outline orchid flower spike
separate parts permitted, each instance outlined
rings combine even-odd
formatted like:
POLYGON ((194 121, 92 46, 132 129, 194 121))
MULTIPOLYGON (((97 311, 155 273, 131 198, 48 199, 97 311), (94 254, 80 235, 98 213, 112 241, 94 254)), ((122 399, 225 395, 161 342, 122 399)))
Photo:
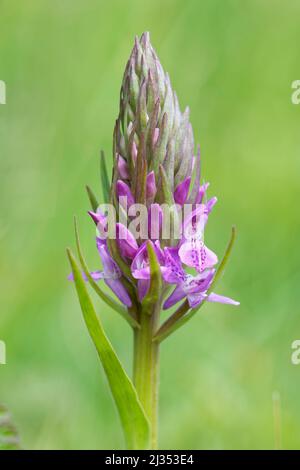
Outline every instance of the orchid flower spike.
POLYGON ((154 420, 150 395, 153 391, 153 384, 144 384, 141 371, 153 365, 151 361, 159 342, 188 320, 206 301, 235 305, 239 305, 239 301, 211 292, 223 271, 231 250, 235 232, 222 261, 204 241, 208 219, 217 200, 215 197, 207 198, 209 184, 201 180, 200 149, 195 150, 193 131, 187 107, 182 113, 177 97, 150 41, 149 33, 144 33, 140 39, 136 39, 124 72, 120 95, 120 107, 113 134, 113 164, 112 177, 109 182, 104 156, 101 156, 101 174, 102 188, 110 211, 98 205, 97 200, 88 186, 88 193, 93 209, 88 213, 97 228, 97 247, 103 269, 87 272, 87 265, 82 262, 84 280, 89 281, 101 298, 126 318, 136 331, 135 354, 135 374, 134 381, 139 397, 147 415, 154 420), (103 280, 114 295, 115 301, 102 290, 103 280), (161 310, 167 310, 170 316, 161 324, 161 310), (139 356, 143 347, 149 348, 150 357, 139 356), (141 363, 149 359, 149 364, 141 363))

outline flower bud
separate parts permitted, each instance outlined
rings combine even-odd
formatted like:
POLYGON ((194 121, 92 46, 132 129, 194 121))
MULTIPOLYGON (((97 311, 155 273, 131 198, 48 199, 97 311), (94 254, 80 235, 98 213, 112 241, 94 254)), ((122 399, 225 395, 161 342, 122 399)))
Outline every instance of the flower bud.
MULTIPOLYGON (((120 179, 126 181, 138 200, 143 194, 147 202, 149 193, 141 186, 147 183, 147 175, 152 174, 152 185, 158 188, 161 184, 159 176, 159 168, 161 164, 168 176, 169 184, 172 190, 192 174, 194 144, 192 127, 189 121, 189 112, 188 108, 181 114, 176 94, 172 89, 169 77, 164 71, 157 56, 150 42, 149 33, 144 33, 140 39, 136 38, 134 46, 126 67, 121 88, 120 99, 120 112, 115 126, 114 139, 115 164, 114 173, 114 182, 120 179)), ((153 203, 153 193, 150 197, 153 203)))

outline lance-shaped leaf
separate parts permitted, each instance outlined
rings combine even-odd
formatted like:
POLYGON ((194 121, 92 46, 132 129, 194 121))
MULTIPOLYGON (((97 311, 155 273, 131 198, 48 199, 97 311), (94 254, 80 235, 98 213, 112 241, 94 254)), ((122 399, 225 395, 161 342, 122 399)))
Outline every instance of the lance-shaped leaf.
MULTIPOLYGON (((180 306, 161 326, 158 331, 155 335, 154 340, 160 342, 186 323, 193 317, 204 304, 206 301, 205 299, 196 307, 191 309, 187 300, 184 301, 180 306)), ((228 244, 224 255, 221 262, 218 267, 212 283, 209 288, 207 292, 207 296, 211 293, 213 289, 223 274, 228 261, 235 241, 236 235, 236 230, 234 226, 232 228, 231 237, 228 244)))
POLYGON ((0 405, 0 450, 15 450, 20 449, 20 443, 18 434, 16 429, 12 422, 10 413, 8 411, 4 406, 0 405))
POLYGON ((100 156, 100 171, 102 187, 104 202, 108 202, 109 201, 110 189, 110 185, 107 168, 105 156, 103 151, 101 151, 100 156))
POLYGON ((118 410, 124 433, 128 449, 146 449, 149 444, 149 424, 142 406, 139 400, 135 389, 130 379, 121 364, 114 350, 103 329, 101 322, 97 316, 78 265, 71 251, 68 248, 67 252, 74 278, 75 285, 85 322, 92 340, 95 346, 104 369, 118 410))
POLYGON ((91 286, 103 301, 110 307, 122 316, 132 327, 137 328, 139 327, 139 325, 133 316, 129 314, 128 310, 124 307, 118 303, 103 291, 95 281, 90 274, 90 271, 84 258, 80 243, 78 227, 77 220, 74 216, 74 223, 76 242, 79 259, 83 270, 91 286))
POLYGON ((142 302, 142 314, 152 314, 157 304, 160 302, 162 290, 162 278, 161 274, 160 265, 157 258, 153 244, 150 240, 147 244, 147 249, 149 261, 150 269, 150 285, 147 293, 142 302))
POLYGON ((99 204, 95 195, 91 188, 87 185, 86 184, 86 189, 89 199, 91 206, 93 211, 96 212, 98 207, 99 207, 99 204))

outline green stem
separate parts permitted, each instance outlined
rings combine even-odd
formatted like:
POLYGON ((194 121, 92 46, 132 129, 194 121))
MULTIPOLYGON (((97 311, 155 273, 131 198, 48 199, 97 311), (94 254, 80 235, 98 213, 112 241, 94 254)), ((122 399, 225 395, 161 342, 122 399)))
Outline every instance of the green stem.
POLYGON ((158 391, 159 369, 159 343, 153 341, 153 337, 156 330, 159 316, 159 310, 151 315, 141 312, 140 325, 140 329, 135 329, 134 334, 134 366, 133 377, 135 386, 140 400, 151 425, 151 449, 157 449, 158 408, 158 391))

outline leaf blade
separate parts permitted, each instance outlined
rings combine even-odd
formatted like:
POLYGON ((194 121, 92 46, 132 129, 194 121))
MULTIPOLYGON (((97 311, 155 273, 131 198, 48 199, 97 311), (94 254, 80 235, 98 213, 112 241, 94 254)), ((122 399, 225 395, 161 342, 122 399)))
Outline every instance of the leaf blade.
POLYGON ((110 185, 109 181, 107 168, 105 156, 104 152, 101 149, 100 156, 100 174, 101 178, 103 195, 105 203, 106 202, 108 202, 110 197, 110 185))
POLYGON ((99 206, 99 205, 98 201, 94 193, 88 184, 87 186, 86 184, 86 189, 91 206, 93 211, 96 212, 99 206))
POLYGON ((74 281, 85 322, 92 340, 96 348, 99 357, 106 374, 119 414, 128 448, 131 449, 144 449, 148 447, 149 443, 149 424, 144 411, 140 403, 135 389, 130 379, 121 364, 114 350, 103 329, 101 322, 97 316, 93 305, 88 293, 78 265, 71 251, 68 248, 67 252, 74 277, 74 281))

